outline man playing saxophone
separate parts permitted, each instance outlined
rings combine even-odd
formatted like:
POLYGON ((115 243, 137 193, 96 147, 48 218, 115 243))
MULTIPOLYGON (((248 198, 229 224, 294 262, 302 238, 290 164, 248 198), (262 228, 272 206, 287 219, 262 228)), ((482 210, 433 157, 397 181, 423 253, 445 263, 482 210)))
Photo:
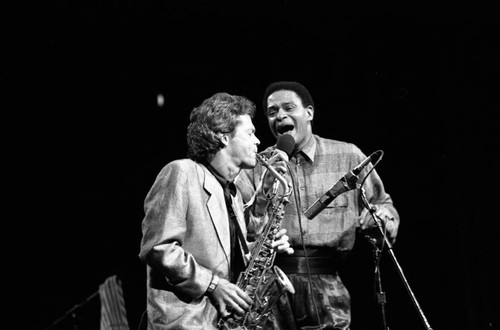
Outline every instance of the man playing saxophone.
MULTIPOLYGON (((243 168, 251 168, 257 165, 257 147, 260 142, 255 135, 255 128, 252 121, 256 106, 245 97, 230 95, 226 93, 216 93, 191 112, 187 136, 189 159, 173 160, 161 170, 146 197, 144 205, 145 216, 142 222, 142 236, 139 257, 147 266, 147 310, 142 321, 147 323, 147 329, 217 329, 219 319, 228 315, 230 311, 238 315, 244 315, 253 302, 249 294, 235 284, 238 277, 245 268, 251 248, 247 243, 248 237, 255 237, 265 224, 265 217, 251 216, 249 212, 244 212, 241 195, 232 182, 243 168)), ((285 230, 278 230, 270 246, 277 252, 292 253, 285 230)))
MULTIPOLYGON (((232 312, 220 320, 219 325, 220 330, 239 330, 262 329, 272 312, 273 307, 280 297, 286 293, 294 294, 295 290, 285 273, 278 267, 274 265, 276 255, 273 244, 278 233, 283 232, 281 228, 285 205, 289 202, 288 198, 293 193, 293 185, 269 163, 265 157, 257 154, 257 159, 262 166, 266 168, 264 172, 262 182, 265 184, 256 191, 255 196, 260 195, 265 196, 267 209, 263 214, 266 218, 265 224, 254 245, 245 271, 240 273, 236 285, 246 292, 253 301, 249 308, 244 315, 237 315, 232 312)), ((273 163, 277 164, 277 159, 283 157, 282 152, 286 152, 286 160, 293 149, 295 143, 292 135, 284 135, 278 139, 276 151, 273 155, 273 163)), ((253 202, 246 203, 246 208, 251 210, 253 202)), ((288 248, 288 253, 293 253, 293 249, 288 248)))

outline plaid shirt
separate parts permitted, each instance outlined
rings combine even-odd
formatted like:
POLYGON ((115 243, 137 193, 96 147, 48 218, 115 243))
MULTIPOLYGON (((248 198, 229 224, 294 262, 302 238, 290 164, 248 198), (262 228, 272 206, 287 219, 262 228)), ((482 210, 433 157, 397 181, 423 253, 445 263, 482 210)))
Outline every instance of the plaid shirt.
MULTIPOLYGON (((354 144, 322 138, 314 134, 305 147, 300 151, 290 157, 289 166, 291 177, 288 173, 286 178, 295 184, 294 192, 289 198, 289 202, 285 207, 285 213, 282 222, 282 228, 286 228, 291 247, 301 247, 303 238, 306 247, 331 247, 338 251, 348 251, 352 249, 361 213, 364 207, 360 200, 360 192, 357 188, 339 195, 324 209, 311 220, 305 218, 304 211, 326 192, 346 174, 366 158, 363 152, 354 144), (297 211, 297 205, 300 213, 300 218, 297 211)), ((385 192, 383 183, 374 169, 363 184, 370 203, 380 205, 389 208, 394 216, 398 217, 397 211, 394 209, 390 195, 385 192)), ((242 194, 244 202, 249 201, 259 183, 264 168, 258 164, 254 169, 242 171, 235 182, 242 194)), ((372 165, 368 164, 359 175, 360 184, 372 165)), ((262 155, 269 155, 277 146, 272 146, 263 151, 262 155)))

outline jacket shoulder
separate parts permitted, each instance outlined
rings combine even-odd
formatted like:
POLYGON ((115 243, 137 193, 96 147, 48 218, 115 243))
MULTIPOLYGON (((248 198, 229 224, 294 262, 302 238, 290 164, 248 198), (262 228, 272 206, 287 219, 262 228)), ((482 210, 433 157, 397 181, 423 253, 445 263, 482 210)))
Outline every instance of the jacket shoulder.
POLYGON ((196 172, 197 173, 203 172, 202 166, 194 161, 190 159, 178 159, 170 162, 165 165, 157 175, 157 179, 164 178, 162 179, 169 178, 176 178, 177 181, 183 178, 186 180, 195 176, 196 172))
POLYGON ((187 158, 185 159, 177 159, 170 162, 163 167, 162 171, 167 169, 170 171, 188 172, 195 171, 199 166, 199 164, 192 160, 187 158))

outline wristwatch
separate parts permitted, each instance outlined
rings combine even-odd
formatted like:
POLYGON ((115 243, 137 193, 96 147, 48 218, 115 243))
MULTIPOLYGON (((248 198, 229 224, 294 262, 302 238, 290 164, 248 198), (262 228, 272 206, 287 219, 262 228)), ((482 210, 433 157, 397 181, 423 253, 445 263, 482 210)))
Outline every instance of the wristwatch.
POLYGON ((211 293, 215 290, 218 285, 220 278, 218 275, 214 274, 213 273, 211 281, 208 287, 206 292, 207 294, 211 293))

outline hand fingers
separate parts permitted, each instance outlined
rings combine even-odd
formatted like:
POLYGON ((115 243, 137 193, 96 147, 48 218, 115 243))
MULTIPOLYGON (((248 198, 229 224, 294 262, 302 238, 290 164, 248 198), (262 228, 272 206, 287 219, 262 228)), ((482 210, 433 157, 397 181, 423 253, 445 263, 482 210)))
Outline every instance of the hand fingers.
POLYGON ((391 223, 396 219, 389 214, 385 213, 380 213, 382 214, 377 214, 377 216, 386 226, 389 223, 391 223))
POLYGON ((392 233, 394 231, 395 227, 395 225, 393 221, 387 221, 386 224, 386 230, 390 233, 392 233))
MULTIPOLYGON (((371 204, 372 211, 375 211, 374 214, 377 219, 381 221, 385 224, 390 221, 392 221, 396 219, 384 208, 373 204, 372 206, 371 204)), ((373 217, 371 216, 367 217, 365 210, 360 219, 360 224, 362 229, 365 229, 375 224, 373 217)))
POLYGON ((284 161, 281 161, 277 162, 272 165, 276 171, 282 174, 286 173, 287 171, 287 167, 285 162, 284 161))
POLYGON ((226 290, 225 296, 222 301, 218 305, 216 303, 219 314, 224 318, 231 316, 232 313, 239 315, 244 315, 245 311, 250 309, 250 305, 252 304, 252 300, 249 295, 235 285, 230 283, 226 290))
POLYGON ((280 245, 277 248, 279 252, 286 252, 288 254, 293 254, 294 252, 293 248, 292 248, 288 242, 285 243, 280 245))
MULTIPOLYGON (((249 308, 249 307, 253 302, 252 298, 245 292, 242 290, 240 289, 236 292, 238 293, 238 297, 237 298, 241 299, 245 304, 242 306, 247 309, 249 308)), ((241 303, 238 304, 242 305, 241 303)))
POLYGON ((278 240, 273 241, 271 245, 274 248, 276 248, 281 251, 286 249, 290 247, 290 245, 288 241, 288 236, 284 235, 286 236, 284 236, 278 240))
POLYGON ((273 152, 273 153, 269 160, 269 163, 272 164, 277 161, 281 161, 288 162, 289 160, 289 158, 287 154, 283 150, 275 149, 273 152))
POLYGON ((230 314, 227 310, 226 308, 226 304, 223 302, 221 302, 221 303, 217 305, 217 307, 219 314, 223 317, 228 316, 230 314))
POLYGON ((272 245, 273 248, 284 244, 288 242, 289 238, 285 233, 286 233, 286 230, 283 229, 277 232, 274 238, 274 240, 271 245, 272 245))
POLYGON ((285 252, 290 255, 294 253, 294 249, 290 247, 289 239, 287 235, 285 235, 278 240, 273 241, 272 246, 275 250, 276 248, 278 252, 285 252))
MULTIPOLYGON (((252 300, 246 293, 241 290, 238 290, 235 295, 231 295, 231 299, 227 302, 233 312, 239 315, 244 315, 245 311, 249 310, 252 300)), ((224 316, 223 312, 221 315, 224 316)))
POLYGON ((275 239, 272 243, 272 248, 277 248, 278 252, 285 252, 290 255, 294 253, 294 249, 290 247, 289 238, 286 234, 287 230, 283 228, 278 231, 278 232, 275 237, 275 239))
POLYGON ((226 311, 228 310, 222 310, 224 311, 219 311, 220 314, 222 318, 227 318, 231 315, 230 312, 226 311))
POLYGON ((288 155, 283 151, 277 149, 269 159, 268 162, 269 165, 273 166, 275 170, 283 174, 287 172, 287 164, 289 160, 288 155))
POLYGON ((275 239, 280 239, 282 237, 286 234, 286 230, 287 229, 283 228, 281 229, 277 232, 275 237, 277 238, 275 239))
POLYGON ((390 212, 386 209, 381 207, 377 207, 376 210, 375 215, 384 221, 389 220, 394 220, 394 218, 390 212))

